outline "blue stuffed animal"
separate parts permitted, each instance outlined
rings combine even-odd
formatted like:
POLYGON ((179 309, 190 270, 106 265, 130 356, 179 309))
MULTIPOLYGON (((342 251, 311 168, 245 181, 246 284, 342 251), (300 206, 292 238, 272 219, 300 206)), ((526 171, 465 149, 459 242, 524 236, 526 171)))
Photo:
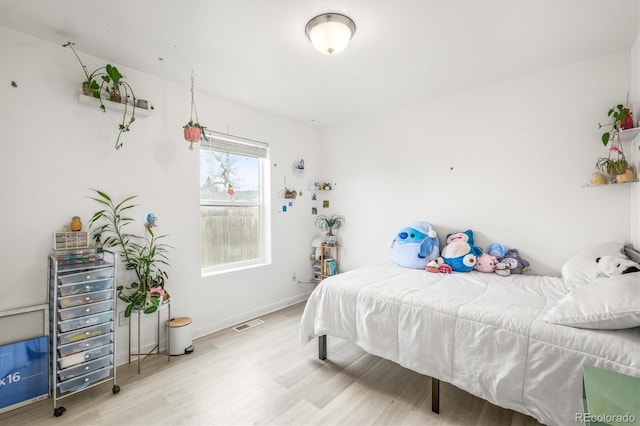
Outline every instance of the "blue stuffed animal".
POLYGON ((483 252, 481 248, 474 245, 473 231, 469 230, 464 231, 447 235, 445 248, 443 247, 441 255, 445 263, 451 266, 454 272, 468 272, 474 269, 477 259, 483 252))
POLYGON ((436 259, 440 255, 439 246, 439 239, 436 231, 431 224, 422 221, 418 221, 410 224, 399 231, 391 246, 391 253, 393 261, 401 267, 417 269, 425 269, 428 261, 436 259))

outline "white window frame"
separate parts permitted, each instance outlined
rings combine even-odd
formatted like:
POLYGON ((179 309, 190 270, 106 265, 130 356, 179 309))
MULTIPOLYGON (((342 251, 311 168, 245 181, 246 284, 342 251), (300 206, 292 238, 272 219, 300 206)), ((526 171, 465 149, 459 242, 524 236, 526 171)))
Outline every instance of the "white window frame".
MULTIPOLYGON (((200 197, 200 207, 207 206, 223 207, 228 206, 236 206, 247 207, 258 206, 260 211, 259 257, 255 259, 210 266, 201 266, 201 276, 206 276, 242 270, 271 264, 271 249, 270 186, 269 147, 266 143, 214 131, 206 130, 204 134, 209 141, 202 139, 200 149, 255 157, 259 159, 260 196, 258 201, 232 200, 204 200, 200 197)), ((200 247, 202 247, 202 228, 200 234, 200 247)))

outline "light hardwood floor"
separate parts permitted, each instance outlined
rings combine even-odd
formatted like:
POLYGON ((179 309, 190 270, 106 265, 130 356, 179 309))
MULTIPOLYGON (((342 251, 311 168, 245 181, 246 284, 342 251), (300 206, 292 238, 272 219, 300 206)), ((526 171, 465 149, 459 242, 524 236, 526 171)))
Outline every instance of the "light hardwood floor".
POLYGON ((440 415, 430 410, 431 390, 430 379, 391 362, 368 354, 356 346, 340 339, 328 338, 328 360, 320 361, 317 357, 317 342, 301 345, 298 336, 299 320, 305 304, 298 304, 262 317, 264 324, 239 332, 229 329, 195 340, 195 352, 177 357, 155 356, 143 361, 141 374, 136 373, 135 362, 118 367, 117 376, 121 391, 113 396, 111 381, 60 400, 66 411, 61 417, 54 417, 51 398, 0 415, 0 425, 329 425, 539 425, 531 417, 498 407, 445 383, 441 383, 440 415))

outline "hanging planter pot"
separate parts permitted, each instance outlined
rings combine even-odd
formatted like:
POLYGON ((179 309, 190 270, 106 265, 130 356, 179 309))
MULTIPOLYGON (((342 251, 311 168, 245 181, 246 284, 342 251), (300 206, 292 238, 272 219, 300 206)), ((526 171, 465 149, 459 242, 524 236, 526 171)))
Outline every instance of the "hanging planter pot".
POLYGON ((206 141, 206 137, 204 134, 206 127, 202 125, 198 122, 198 118, 195 104, 194 91, 194 75, 192 70, 191 79, 191 110, 190 121, 183 127, 184 131, 184 139, 189 142, 190 142, 189 149, 193 151, 193 143, 199 142, 203 136, 206 141), (193 117, 195 114, 195 122, 193 117))
POLYGON ((187 141, 192 143, 200 141, 202 137, 202 133, 205 127, 191 121, 184 126, 184 139, 187 141))

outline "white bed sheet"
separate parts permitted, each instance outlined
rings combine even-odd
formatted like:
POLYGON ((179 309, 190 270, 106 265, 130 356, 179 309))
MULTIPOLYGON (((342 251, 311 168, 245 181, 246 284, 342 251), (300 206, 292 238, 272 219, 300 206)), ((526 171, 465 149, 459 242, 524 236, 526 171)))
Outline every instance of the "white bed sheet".
POLYGON ((583 413, 582 392, 582 366, 586 364, 640 377, 640 328, 612 331, 580 329, 546 323, 541 318, 567 292, 560 277, 513 275, 506 277, 478 272, 441 274, 399 267, 392 263, 382 263, 361 268, 325 279, 311 294, 301 319, 301 336, 305 342, 322 335, 345 338, 372 354, 391 360, 417 372, 445 381, 500 406, 528 414, 545 424, 553 425, 580 424, 575 413, 583 413))

